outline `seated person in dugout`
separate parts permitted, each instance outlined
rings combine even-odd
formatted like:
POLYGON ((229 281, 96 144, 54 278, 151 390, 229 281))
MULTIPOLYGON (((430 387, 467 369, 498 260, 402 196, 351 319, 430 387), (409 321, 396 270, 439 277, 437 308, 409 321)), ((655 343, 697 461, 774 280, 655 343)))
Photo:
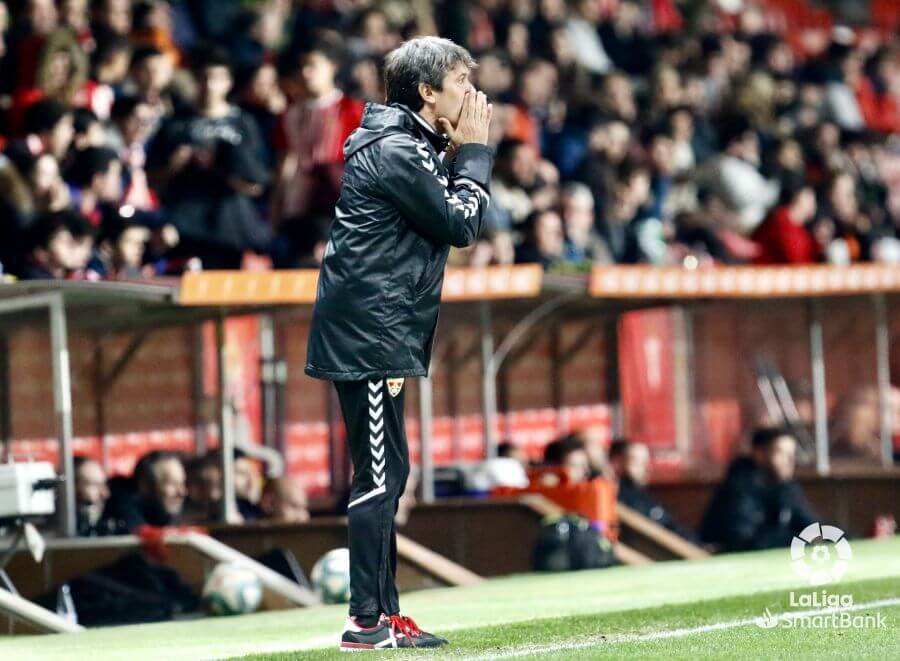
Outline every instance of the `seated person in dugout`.
MULTIPOLYGON (((223 521, 223 501, 222 454, 217 450, 200 457, 191 458, 186 464, 187 480, 187 498, 184 510, 183 523, 209 523, 223 521)), ((259 504, 261 487, 261 477, 256 459, 247 456, 242 450, 234 450, 234 485, 236 506, 240 522, 256 521, 264 516, 259 504)))
POLYGON ((98 462, 87 457, 78 456, 74 457, 77 528, 77 536, 94 536, 112 534, 116 531, 107 527, 108 519, 104 518, 105 509, 110 496, 110 492, 107 484, 107 476, 104 470, 98 462))
POLYGON ((185 469, 179 454, 168 451, 153 451, 141 457, 135 467, 133 477, 128 486, 120 490, 109 500, 105 517, 111 519, 119 530, 133 532, 142 525, 161 526, 176 525, 180 523, 187 494, 185 469))
POLYGON ((783 547, 789 546, 793 537, 809 524, 818 520, 794 479, 797 441, 790 431, 774 428, 762 428, 753 433, 751 454, 734 459, 723 481, 717 489, 704 516, 700 533, 704 543, 710 544, 723 551, 736 551, 783 547))
POLYGON ((695 533, 678 523, 658 500, 651 495, 646 489, 650 476, 650 451, 646 444, 617 439, 611 445, 609 451, 609 460, 616 477, 618 486, 617 501, 627 506, 683 538, 692 542, 698 541, 695 533))
POLYGON ((263 516, 266 520, 284 523, 303 523, 309 521, 310 515, 306 491, 301 481, 296 476, 287 475, 267 481, 263 490, 260 505, 263 516))
MULTIPOLYGON (((569 435, 551 442, 545 448, 543 462, 544 467, 560 467, 568 483, 572 484, 586 482, 592 478, 590 460, 582 440, 574 435, 569 435)), ((541 476, 541 485, 546 486, 555 486, 559 481, 559 477, 551 473, 547 473, 541 476)))

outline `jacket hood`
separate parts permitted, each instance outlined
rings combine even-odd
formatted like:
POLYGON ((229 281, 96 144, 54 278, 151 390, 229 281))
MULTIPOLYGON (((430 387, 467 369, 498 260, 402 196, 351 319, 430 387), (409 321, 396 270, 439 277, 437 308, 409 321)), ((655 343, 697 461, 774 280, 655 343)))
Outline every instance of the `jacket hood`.
POLYGON ((360 127, 351 134, 344 145, 344 156, 347 160, 356 152, 375 141, 396 133, 403 132, 418 134, 430 142, 438 153, 444 150, 448 142, 446 138, 425 127, 421 121, 416 119, 416 114, 408 108, 400 104, 393 104, 389 106, 375 103, 366 103, 360 127))

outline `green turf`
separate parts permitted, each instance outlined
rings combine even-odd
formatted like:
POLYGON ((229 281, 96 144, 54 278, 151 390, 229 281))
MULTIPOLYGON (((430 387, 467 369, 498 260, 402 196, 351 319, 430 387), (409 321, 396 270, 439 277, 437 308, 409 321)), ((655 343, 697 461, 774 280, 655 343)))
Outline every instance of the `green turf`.
MULTIPOLYGON (((422 591, 403 595, 401 607, 427 629, 447 635, 454 647, 440 651, 439 657, 473 658, 508 653, 534 645, 574 643, 589 647, 555 651, 541 650, 531 658, 595 658, 599 656, 735 657, 802 658, 813 654, 820 643, 835 647, 840 655, 858 658, 867 654, 881 658, 900 658, 900 649, 887 647, 897 642, 897 608, 887 608, 889 631, 856 631, 762 630, 753 625, 661 640, 629 640, 621 637, 759 616, 767 606, 774 612, 786 611, 786 590, 805 587, 791 570, 787 549, 723 556, 692 562, 670 562, 644 566, 559 574, 531 574, 490 580, 473 587, 422 591)), ((0 639, 0 659, 126 661, 231 658, 262 652, 253 659, 317 659, 340 658, 334 647, 347 607, 334 606, 225 618, 92 630, 82 634, 0 639)), ((842 582, 832 590, 852 590, 856 602, 900 596, 900 539, 853 543, 854 558, 842 582)))
MULTIPOLYGON (((775 630, 762 629, 752 623, 656 640, 638 640, 643 636, 653 637, 659 633, 752 619, 769 609, 773 614, 790 611, 790 592, 782 590, 692 603, 610 613, 535 619, 506 626, 487 626, 460 630, 452 633, 452 645, 438 650, 405 650, 393 653, 404 657, 466 660, 500 658, 534 658, 556 660, 635 657, 645 656, 661 658, 802 658, 816 656, 823 639, 831 642, 821 656, 883 659, 900 658, 900 604, 863 610, 857 614, 880 612, 885 615, 885 629, 806 630, 779 628, 775 630)), ((900 577, 844 584, 839 589, 842 594, 852 594, 856 605, 897 598, 900 593, 900 577)), ((239 661, 323 661, 346 658, 345 654, 331 648, 244 656, 239 661)))

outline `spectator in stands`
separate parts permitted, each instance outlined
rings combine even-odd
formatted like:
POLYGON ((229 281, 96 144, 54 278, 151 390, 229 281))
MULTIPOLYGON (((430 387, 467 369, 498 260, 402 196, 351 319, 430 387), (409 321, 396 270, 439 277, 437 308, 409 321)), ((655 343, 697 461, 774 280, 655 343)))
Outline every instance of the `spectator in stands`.
POLYGON ((677 522, 660 502, 646 490, 650 479, 650 450, 645 444, 633 442, 623 439, 617 439, 610 445, 609 460, 616 477, 618 487, 617 496, 618 501, 685 539, 694 542, 696 538, 694 533, 677 522))
POLYGON ((760 158, 758 137, 750 123, 745 117, 739 116, 729 121, 723 129, 725 152, 710 161, 703 175, 706 184, 736 215, 737 229, 745 233, 752 232, 777 200, 779 189, 777 183, 765 179, 759 170, 760 158))
POLYGON ((807 228, 816 214, 816 197, 813 188, 802 179, 794 181, 785 181, 782 185, 778 205, 753 233, 752 238, 758 246, 758 253, 753 262, 759 264, 809 264, 822 260, 822 248, 818 243, 816 238, 807 228))
POLYGON ((181 101, 172 88, 174 69, 172 57, 154 46, 142 46, 134 50, 130 63, 130 75, 124 87, 126 92, 135 96, 150 108, 150 130, 155 132, 164 118, 169 117, 181 107, 181 101))
POLYGON ((579 183, 572 183, 564 187, 561 194, 561 214, 565 237, 563 258, 566 264, 587 266, 594 261, 595 255, 604 255, 604 249, 599 236, 594 229, 595 213, 593 196, 590 190, 586 185, 579 183))
POLYGON ((27 164, 24 173, 29 184, 34 205, 34 211, 39 213, 46 212, 57 212, 66 210, 71 205, 71 192, 62 177, 56 157, 49 153, 45 153, 36 157, 27 164))
POLYGON ((637 161, 629 160, 621 163, 616 172, 616 179, 612 193, 607 199, 598 224, 599 233, 604 243, 606 255, 602 261, 617 263, 633 263, 650 261, 658 255, 652 257, 644 252, 645 248, 656 249, 657 244, 652 232, 644 232, 644 247, 639 245, 637 229, 643 219, 642 210, 649 198, 650 184, 650 174, 646 166, 637 161))
POLYGON ((306 491, 299 479, 293 476, 288 475, 268 481, 265 485, 260 502, 260 506, 267 520, 285 523, 303 523, 308 521, 310 517, 306 491))
POLYGON ((60 160, 66 155, 74 135, 73 115, 66 105, 52 99, 44 99, 34 103, 25 111, 24 122, 25 134, 23 138, 11 142, 7 148, 7 154, 16 163, 22 163, 28 159, 47 153, 60 160))
POLYGON ((88 147, 74 153, 71 166, 66 175, 66 179, 73 187, 73 204, 83 216, 89 219, 94 226, 98 226, 103 222, 104 216, 113 211, 118 211, 118 206, 122 196, 122 166, 114 150, 104 147, 88 147))
POLYGON ((287 108, 288 100, 278 83, 278 72, 272 64, 264 62, 241 71, 239 78, 240 82, 236 87, 240 107, 254 119, 259 133, 263 138, 266 155, 266 166, 273 170, 278 166, 279 153, 275 138, 282 116, 287 108))
POLYGON ((628 154, 631 138, 631 133, 628 123, 612 117, 602 117, 594 122, 588 137, 588 150, 575 177, 589 186, 595 201, 595 211, 599 213, 611 197, 616 184, 618 168, 628 154))
POLYGON ((197 109, 169 119, 161 126, 148 155, 148 171, 162 187, 162 199, 181 237, 179 251, 200 258, 204 268, 239 268, 245 251, 262 252, 269 248, 270 234, 251 200, 263 192, 269 178, 260 136, 252 119, 227 101, 233 82, 227 54, 217 49, 211 49, 197 55, 196 72, 200 87, 197 109))
POLYGON ((96 114, 92 110, 85 108, 76 108, 73 112, 73 139, 70 147, 76 152, 93 147, 103 147, 105 140, 105 132, 104 125, 96 114))
POLYGON ((602 18, 602 4, 596 0, 578 0, 574 5, 575 10, 567 22, 566 27, 573 51, 576 55, 579 63, 592 73, 599 74, 607 73, 612 68, 612 62, 604 47, 598 28, 602 18))
POLYGON ((293 247, 303 238, 304 225, 317 216, 331 216, 337 199, 343 167, 343 145, 352 131, 359 126, 362 116, 363 103, 344 94, 337 84, 337 73, 341 63, 340 51, 335 44, 323 40, 313 44, 296 57, 299 76, 302 82, 303 96, 292 103, 282 119, 279 134, 280 149, 284 155, 279 166, 273 213, 278 227, 293 247))
POLYGON ((147 244, 151 237, 151 232, 147 227, 121 215, 118 209, 104 217, 100 233, 97 260, 101 265, 99 269, 106 279, 140 279, 144 272, 143 260, 147 244))
POLYGON ((496 153, 496 165, 494 169, 494 178, 491 185, 492 205, 497 204, 510 216, 513 226, 520 226, 532 212, 536 206, 530 194, 542 185, 538 172, 538 155, 532 146, 520 140, 507 139, 498 145, 496 153))
POLYGON ((82 279, 90 257, 90 250, 86 255, 83 248, 84 241, 91 241, 91 228, 86 219, 74 212, 67 210, 43 214, 37 218, 28 230, 29 253, 18 274, 22 279, 66 279, 71 278, 82 279))
POLYGON ((120 493, 110 500, 106 516, 112 519, 123 529, 133 532, 144 525, 157 526, 168 526, 178 524, 181 520, 187 494, 185 470, 181 459, 177 453, 166 451, 153 451, 141 457, 136 464, 132 480, 131 489, 120 493))
POLYGON ((763 428, 753 433, 751 455, 737 458, 730 466, 723 482, 719 485, 703 518, 700 534, 703 541, 725 551, 737 551, 789 546, 794 535, 817 519, 794 479, 797 440, 790 432, 775 428, 763 428))
POLYGON ((75 457, 75 487, 77 530, 78 536, 94 536, 112 533, 106 526, 103 517, 106 504, 110 496, 106 473, 97 461, 84 457, 75 457))
POLYGON ((516 263, 540 263, 544 269, 549 269, 563 262, 565 247, 565 238, 562 220, 557 212, 552 210, 536 211, 529 216, 523 224, 523 230, 526 238, 516 251, 516 263))
POLYGON ((130 206, 137 210, 150 211, 157 209, 159 205, 157 195, 150 187, 145 168, 146 160, 146 146, 151 134, 155 120, 152 107, 137 96, 120 95, 112 107, 110 125, 107 130, 106 142, 116 154, 122 164, 125 184, 121 204, 130 206))
POLYGON ((177 272, 203 258, 207 267, 240 267, 244 252, 269 252, 274 266, 317 266, 343 163, 342 142, 360 121, 362 100, 382 102, 385 94, 379 69, 384 50, 419 31, 453 34, 481 52, 478 82, 495 103, 489 143, 498 147, 490 214, 498 214, 474 249, 454 252, 453 265, 503 264, 528 241, 521 224, 534 212, 560 211, 569 243, 564 261, 667 264, 695 256, 700 262, 753 261, 751 236, 763 219, 772 217, 781 181, 800 179, 817 188, 819 213, 809 226, 829 263, 900 262, 900 203, 887 136, 900 130, 900 79, 895 35, 868 32, 858 41, 837 30, 830 43, 791 39, 778 28, 780 8, 767 6, 771 23, 752 1, 712 28, 703 20, 683 20, 684 3, 615 2, 615 11, 599 0, 472 4, 467 12, 420 12, 400 3, 363 7, 341 2, 326 11, 296 3, 270 2, 248 9, 235 2, 176 3, 111 0, 96 3, 32 0, 9 4, 12 29, 0 37, 0 148, 16 168, 0 170, 3 181, 42 179, 30 197, 10 192, 6 206, 15 216, 0 251, 3 264, 22 264, 28 249, 20 234, 35 213, 76 208, 96 217, 51 176, 54 166, 71 178, 73 123, 79 125, 73 151, 112 148, 123 169, 121 205, 159 213, 158 225, 185 230, 183 244, 154 230, 148 257, 159 271, 177 272), (575 180, 589 185, 604 250, 585 260, 559 193, 575 180), (650 176, 644 201, 644 173, 626 183, 623 163, 645 155, 650 176), (201 63, 212 58, 233 66, 238 81, 230 104, 231 71, 201 63), (724 206, 724 213, 708 213, 711 201, 724 206), (281 236, 271 245, 270 229, 281 236))

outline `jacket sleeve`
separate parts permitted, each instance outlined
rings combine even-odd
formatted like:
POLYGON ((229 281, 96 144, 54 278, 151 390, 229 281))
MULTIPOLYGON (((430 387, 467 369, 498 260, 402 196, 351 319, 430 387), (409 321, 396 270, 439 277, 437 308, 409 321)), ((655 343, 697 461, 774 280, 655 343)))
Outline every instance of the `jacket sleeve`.
POLYGON ((382 163, 381 184, 386 196, 399 210, 416 231, 435 243, 463 247, 470 245, 482 234, 490 198, 488 190, 493 158, 491 149, 485 145, 467 144, 459 148, 449 177, 441 175, 439 166, 427 144, 408 135, 398 134, 385 139, 382 151, 382 163))

